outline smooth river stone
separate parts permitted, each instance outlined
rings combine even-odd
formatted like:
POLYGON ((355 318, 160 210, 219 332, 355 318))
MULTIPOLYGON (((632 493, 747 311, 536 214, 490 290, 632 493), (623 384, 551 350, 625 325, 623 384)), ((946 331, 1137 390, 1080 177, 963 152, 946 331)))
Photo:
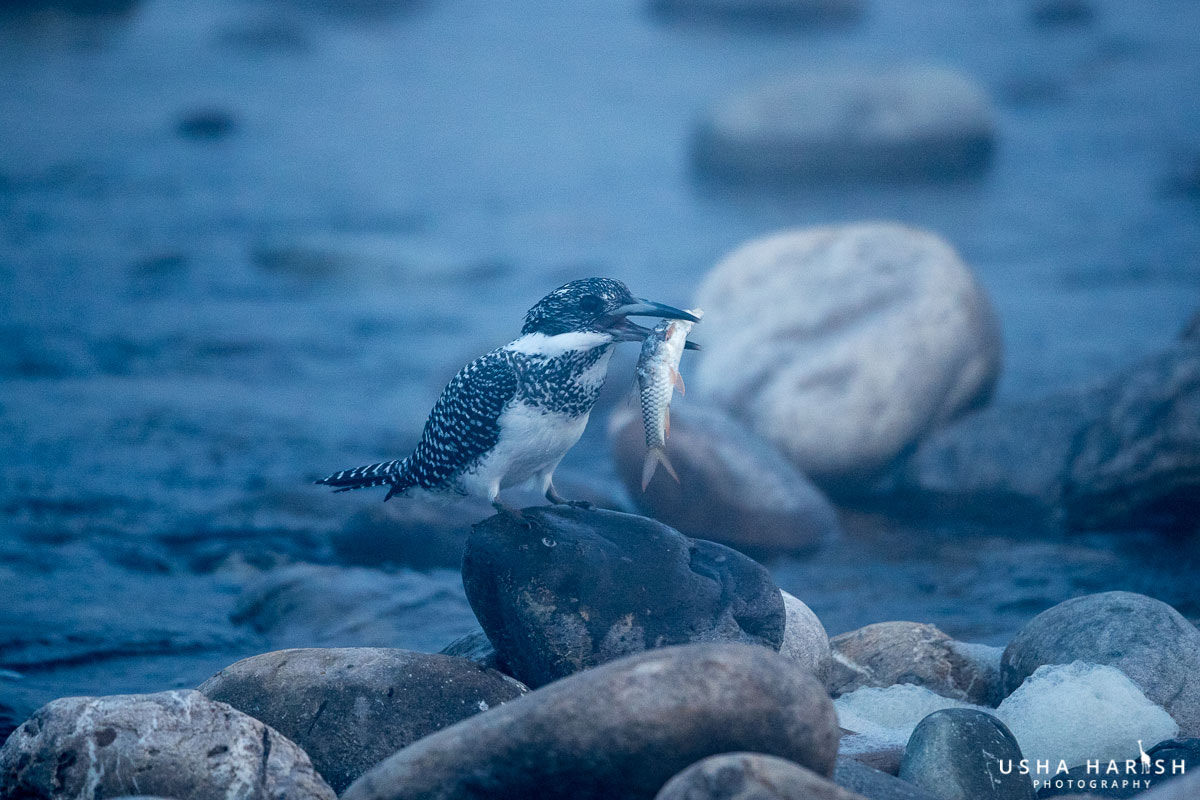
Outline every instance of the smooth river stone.
POLYGON ((650 800, 672 776, 709 755, 746 750, 787 759, 826 777, 833 775, 839 732, 831 700, 814 676, 766 647, 734 644, 697 644, 649 651, 608 663, 556 682, 490 712, 476 716, 424 738, 393 755, 354 783, 341 800, 465 800, 469 798, 567 800, 650 800))

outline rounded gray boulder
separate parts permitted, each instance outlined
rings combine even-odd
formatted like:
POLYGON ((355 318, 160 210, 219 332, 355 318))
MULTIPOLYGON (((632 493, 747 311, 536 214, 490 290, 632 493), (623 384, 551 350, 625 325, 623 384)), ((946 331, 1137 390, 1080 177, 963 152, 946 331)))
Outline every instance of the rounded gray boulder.
POLYGON ((716 541, 751 554, 808 551, 837 536, 838 522, 835 510, 822 493, 772 445, 721 410, 711 406, 676 404, 671 411, 671 433, 665 449, 680 478, 677 482, 662 468, 642 491, 642 468, 646 452, 641 415, 627 408, 616 411, 609 421, 609 438, 617 470, 635 504, 646 513, 688 535, 716 541))
POLYGON ((862 795, 847 790, 806 768, 781 758, 753 753, 740 752, 711 756, 692 765, 671 779, 656 795, 656 800, 798 800, 865 800, 862 795))
POLYGON ((704 309, 704 349, 691 373, 694 392, 725 409, 775 445, 810 478, 826 489, 855 491, 863 489, 917 441, 961 413, 986 401, 999 374, 1001 347, 998 325, 991 305, 969 269, 946 242, 933 234, 893 224, 876 223, 787 231, 751 241, 726 257, 705 277, 695 303, 704 309))
POLYGON ((522 696, 528 689, 513 679, 461 658, 382 648, 312 648, 269 652, 234 663, 205 682, 198 690, 214 700, 221 701, 271 726, 305 749, 317 770, 335 791, 340 792, 377 763, 420 738, 466 718, 522 696))
POLYGON ((279 800, 334 800, 335 793, 316 772, 305 751, 270 727, 224 703, 213 701, 196 691, 186 690, 153 694, 61 698, 41 708, 12 734, 0 752, 0 796, 33 800, 63 800, 80 797, 114 797, 136 794, 206 800, 235 796, 279 800))
POLYGON ((473 610, 501 660, 518 679, 533 688, 631 653, 677 643, 724 641, 764 645, 778 651, 785 635, 785 610, 781 595, 766 569, 741 553, 711 542, 689 539, 676 531, 644 517, 605 511, 539 507, 524 510, 522 521, 501 513, 477 525, 469 538, 463 562, 463 585, 473 610))
POLYGON ((702 758, 724 752, 751 751, 785 758, 827 777, 833 772, 839 732, 832 702, 816 679, 767 647, 729 644, 700 644, 660 649, 630 656, 560 680, 516 702, 468 719, 423 739, 396 753, 351 785, 342 800, 463 800, 485 796, 498 800, 537 797, 547 800, 650 799, 674 775, 702 758))
POLYGON ((1037 615, 1014 637, 1003 653, 1001 669, 1002 690, 1007 696, 1039 667, 1048 664, 1069 664, 1075 661, 1113 666, 1126 674, 1153 701, 1165 709, 1179 723, 1182 737, 1200 736, 1200 631, 1169 605, 1148 596, 1127 592, 1108 592, 1069 599, 1037 615))

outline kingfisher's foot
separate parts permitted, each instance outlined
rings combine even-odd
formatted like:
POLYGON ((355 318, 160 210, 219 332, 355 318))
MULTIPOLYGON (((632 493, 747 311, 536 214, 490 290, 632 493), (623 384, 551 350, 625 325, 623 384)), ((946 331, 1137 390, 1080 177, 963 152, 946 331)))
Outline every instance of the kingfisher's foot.
POLYGON ((531 522, 524 516, 520 510, 507 505, 495 498, 491 503, 498 513, 505 515, 526 528, 532 528, 531 522))
POLYGON ((551 483, 546 490, 546 499, 551 503, 557 505, 564 505, 573 508, 577 508, 587 510, 592 510, 596 507, 591 502, 580 500, 568 500, 559 495, 551 483))

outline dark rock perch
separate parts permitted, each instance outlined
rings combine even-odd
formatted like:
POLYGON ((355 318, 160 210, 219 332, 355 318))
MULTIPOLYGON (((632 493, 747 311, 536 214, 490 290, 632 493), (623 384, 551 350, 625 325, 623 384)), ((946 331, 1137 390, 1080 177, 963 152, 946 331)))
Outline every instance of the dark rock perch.
POLYGON ((1035 796, 1031 777, 1014 768, 1006 775, 1001 772, 1000 762, 1017 763, 1023 758, 1018 743, 1003 722, 991 715, 977 710, 956 708, 933 712, 920 722, 910 737, 900 769, 899 777, 924 789, 939 798, 970 798, 974 800, 1034 800, 1035 796))
POLYGON ((476 714, 522 696, 528 689, 513 679, 463 659, 385 648, 286 649, 247 658, 226 668, 200 686, 200 691, 214 700, 224 702, 283 733, 307 752, 318 772, 339 793, 378 762, 420 738, 476 714))
POLYGON ((674 775, 704 757, 726 752, 751 751, 785 758, 826 777, 833 773, 839 732, 832 702, 814 677, 765 647, 725 644, 704 644, 660 649, 631 656, 558 681, 521 699, 428 736, 393 755, 350 786, 341 800, 464 800, 468 798, 564 800, 648 800, 674 775))
POLYGON ((62 800, 79 797, 115 797, 140 794, 176 798, 252 797, 261 800, 335 800, 334 792, 315 771, 307 755, 296 744, 254 718, 192 690, 140 695, 62 698, 46 705, 15 731, 0 751, 0 797, 28 800, 62 800))
POLYGON ((1074 598, 1059 604, 1036 616, 1015 636, 1004 651, 1001 670, 1004 695, 1010 694, 1037 668, 1046 664, 1068 664, 1076 661, 1113 666, 1127 675, 1151 700, 1164 708, 1179 723, 1182 736, 1200 736, 1200 631, 1172 607, 1156 599, 1130 592, 1108 592, 1074 598))
POLYGON ((671 779, 656 796, 656 800, 799 800, 867 800, 861 795, 847 790, 806 768, 781 758, 753 753, 727 753, 707 758, 692 765, 671 779))
POLYGON ((502 661, 524 682, 533 688, 622 656, 656 647, 693 642, 743 642, 779 649, 785 632, 785 607, 779 591, 765 568, 738 552, 712 542, 691 539, 663 525, 642 517, 613 512, 558 508, 533 508, 523 511, 525 524, 507 515, 496 515, 473 528, 463 561, 463 581, 470 604, 502 661))

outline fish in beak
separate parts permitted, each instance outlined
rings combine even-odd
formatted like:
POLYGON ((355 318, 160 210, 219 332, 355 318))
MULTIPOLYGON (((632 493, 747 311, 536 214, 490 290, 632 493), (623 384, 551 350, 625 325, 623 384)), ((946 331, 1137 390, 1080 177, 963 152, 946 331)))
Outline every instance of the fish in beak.
MULTIPOLYGON (((650 329, 639 325, 628 319, 631 315, 684 320, 695 323, 701 320, 689 312, 664 304, 639 298, 633 303, 627 304, 616 309, 611 314, 608 329, 616 335, 616 341, 643 341, 651 333, 650 329)), ((700 346, 694 342, 686 341, 685 349, 699 350, 700 346)))

